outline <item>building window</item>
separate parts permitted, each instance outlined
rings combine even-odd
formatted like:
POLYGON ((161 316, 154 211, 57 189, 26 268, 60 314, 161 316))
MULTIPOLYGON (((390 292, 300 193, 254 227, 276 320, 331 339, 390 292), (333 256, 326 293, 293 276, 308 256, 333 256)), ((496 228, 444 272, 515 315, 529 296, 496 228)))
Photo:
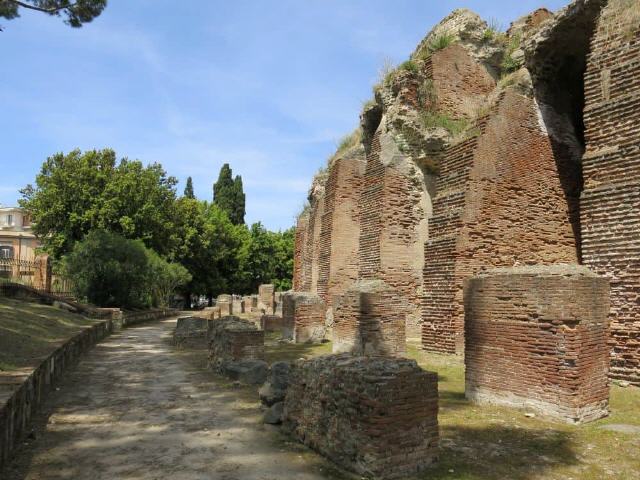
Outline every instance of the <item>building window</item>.
POLYGON ((12 214, 8 214, 7 216, 6 214, 6 225, 11 226, 13 226, 13 216, 12 214))
POLYGON ((14 248, 11 246, 0 246, 0 258, 6 258, 10 259, 14 258, 14 248))

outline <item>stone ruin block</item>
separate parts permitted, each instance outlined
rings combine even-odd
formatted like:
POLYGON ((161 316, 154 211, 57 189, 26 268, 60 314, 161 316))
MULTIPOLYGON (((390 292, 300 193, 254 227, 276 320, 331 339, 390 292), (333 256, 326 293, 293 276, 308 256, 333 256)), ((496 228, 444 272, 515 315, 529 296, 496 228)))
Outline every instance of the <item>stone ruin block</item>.
POLYGON ((326 330, 325 325, 325 313, 326 307, 324 302, 318 295, 306 292, 286 292, 283 296, 283 307, 282 324, 283 338, 292 340, 296 343, 313 342, 321 342, 324 338, 326 330))
POLYGON ((260 328, 266 332, 282 331, 283 327, 283 317, 275 315, 262 315, 260 319, 260 328))
POLYGON ((339 354, 298 361, 291 366, 284 404, 283 427, 307 445, 326 456, 339 465, 360 475, 381 479, 405 478, 416 474, 431 464, 437 457, 438 435, 438 405, 437 374, 422 370, 414 360, 384 357, 357 357, 347 354, 339 354))
POLYGON ((263 284, 259 286, 258 301, 258 309, 263 310, 267 314, 273 314, 275 311, 275 286, 272 284, 263 284))
POLYGON ((245 313, 245 308, 244 301, 239 297, 233 297, 232 302, 232 310, 235 315, 242 313, 245 313))
POLYGON ((207 319, 201 317, 191 316, 186 316, 184 317, 179 317, 177 320, 176 328, 173 334, 173 344, 177 347, 185 347, 189 348, 196 347, 207 347, 207 334, 208 330, 207 319))
POLYGON ((552 266, 518 267, 490 270, 465 282, 466 340, 465 344, 466 396, 473 401, 528 408, 545 415, 571 423, 580 423, 595 420, 608 414, 609 389, 608 385, 609 353, 607 345, 609 301, 609 281, 594 274, 585 267, 574 265, 556 265, 552 266))
POLYGON ((378 280, 360 280, 337 300, 334 310, 333 341, 333 353, 339 353, 348 352, 357 355, 386 355, 397 356, 404 355, 406 348, 406 313, 401 297, 395 290, 382 281, 378 280))
POLYGON ((253 305, 253 301, 252 296, 249 295, 241 297, 244 304, 244 313, 250 313, 254 310, 253 305))
POLYGON ((231 295, 226 294, 222 294, 217 297, 216 306, 220 308, 220 316, 223 317, 232 315, 234 313, 233 308, 233 303, 231 295))
POLYGON ((207 320, 213 320, 220 317, 220 309, 217 305, 213 307, 206 307, 203 309, 198 311, 194 311, 192 315, 199 318, 203 318, 207 320))
POLYGON ((264 331, 258 329, 252 322, 232 316, 228 316, 214 321, 210 321, 208 333, 209 351, 208 363, 210 368, 218 373, 253 384, 260 384, 264 382, 268 371, 268 365, 263 361, 264 353, 264 331))

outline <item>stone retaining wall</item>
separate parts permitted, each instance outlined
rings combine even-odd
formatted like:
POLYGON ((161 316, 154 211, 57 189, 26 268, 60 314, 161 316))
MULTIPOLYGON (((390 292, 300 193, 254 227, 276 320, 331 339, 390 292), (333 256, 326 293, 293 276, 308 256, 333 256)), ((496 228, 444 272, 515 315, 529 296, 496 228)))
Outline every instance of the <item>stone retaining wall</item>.
POLYGON ((292 292, 287 292, 283 297, 283 312, 282 316, 283 338, 292 340, 296 343, 303 343, 308 341, 319 342, 323 340, 325 335, 325 303, 318 295, 310 293, 292 292))
POLYGON ((81 355, 113 331, 113 321, 109 319, 96 324, 82 331, 70 339, 48 356, 35 370, 4 373, 0 375, 0 471, 6 463, 21 437, 27 430, 32 417, 46 397, 49 390, 65 371, 78 360, 81 355))
POLYGON ((367 477, 390 479, 409 477, 421 471, 433 462, 437 457, 438 434, 437 414, 438 408, 437 374, 422 370, 413 360, 378 357, 356 357, 344 354, 326 356, 294 363, 291 368, 283 415, 283 427, 306 444, 345 468, 367 477))
POLYGON ((566 265, 511 268, 491 270, 466 282, 465 289, 466 328, 465 357, 466 377, 465 388, 467 398, 475 401, 530 408, 542 414, 573 423, 580 423, 597 419, 608 415, 608 336, 609 286, 607 279, 596 276, 585 267, 566 265))
POLYGON ((219 370, 225 362, 234 361, 260 359, 264 358, 264 331, 260 330, 251 322, 232 316, 228 316, 221 319, 209 322, 208 332, 209 350, 209 366, 215 370, 219 370))

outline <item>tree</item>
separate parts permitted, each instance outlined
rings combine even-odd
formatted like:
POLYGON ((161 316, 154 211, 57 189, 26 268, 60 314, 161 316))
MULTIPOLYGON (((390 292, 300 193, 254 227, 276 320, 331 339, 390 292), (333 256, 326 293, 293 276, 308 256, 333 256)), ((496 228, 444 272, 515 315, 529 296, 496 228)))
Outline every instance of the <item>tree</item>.
POLYGON ((32 10, 55 16, 65 15, 65 22, 72 27, 80 27, 85 23, 91 22, 95 18, 101 14, 107 4, 107 0, 78 0, 74 1, 66 0, 0 0, 0 18, 14 19, 20 16, 20 8, 32 10))
POLYGON ((227 214, 234 225, 244 224, 245 208, 245 195, 243 191, 242 178, 238 175, 233 180, 232 171, 229 164, 225 163, 221 168, 218 179, 213 186, 213 200, 216 205, 227 214))
POLYGON ((178 180, 168 176, 159 164, 144 166, 141 162, 123 159, 117 165, 115 151, 108 149, 83 152, 75 150, 66 155, 60 153, 47 158, 36 178, 36 186, 29 185, 21 191, 20 205, 31 213, 35 225, 33 230, 41 239, 45 250, 57 258, 71 251, 73 245, 94 228, 110 231, 131 239, 142 239, 146 245, 162 255, 168 255, 175 244, 175 186, 178 180))
POLYGON ((147 259, 148 263, 147 272, 151 301, 154 306, 166 306, 170 305, 171 299, 177 288, 187 284, 191 281, 191 276, 185 267, 176 263, 169 263, 152 250, 147 249, 147 259))
POLYGON ((184 191, 184 197, 188 198, 193 199, 195 198, 192 181, 192 177, 189 176, 187 179, 186 184, 184 191))
POLYGON ((185 298, 189 298, 193 294, 202 294, 211 298, 230 289, 230 280, 237 266, 237 260, 238 250, 241 244, 234 226, 230 222, 227 215, 217 205, 183 197, 177 201, 177 218, 178 244, 173 259, 185 266, 191 275, 191 281, 185 285, 183 291, 185 298))
POLYGON ((147 256, 144 245, 140 241, 123 239, 123 237, 107 232, 96 230, 86 236, 84 240, 76 244, 73 250, 65 259, 65 266, 67 273, 73 281, 74 293, 80 298, 85 298, 90 302, 101 307, 121 307, 128 308, 145 306, 145 293, 148 276, 147 267, 147 256))

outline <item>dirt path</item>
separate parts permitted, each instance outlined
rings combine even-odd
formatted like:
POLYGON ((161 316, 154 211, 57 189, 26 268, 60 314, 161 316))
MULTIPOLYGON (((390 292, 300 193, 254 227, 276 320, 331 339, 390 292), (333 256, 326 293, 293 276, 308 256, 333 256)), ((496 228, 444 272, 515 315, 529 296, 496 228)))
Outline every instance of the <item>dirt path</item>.
POLYGON ((95 347, 53 392, 36 420, 35 437, 23 445, 12 463, 0 476, 6 480, 91 479, 145 479, 195 480, 199 479, 242 480, 254 479, 265 480, 286 479, 307 480, 341 478, 324 459, 288 440, 276 430, 261 423, 261 416, 254 390, 247 388, 235 388, 204 368, 205 352, 178 352, 167 342, 175 319, 123 330, 95 347))

